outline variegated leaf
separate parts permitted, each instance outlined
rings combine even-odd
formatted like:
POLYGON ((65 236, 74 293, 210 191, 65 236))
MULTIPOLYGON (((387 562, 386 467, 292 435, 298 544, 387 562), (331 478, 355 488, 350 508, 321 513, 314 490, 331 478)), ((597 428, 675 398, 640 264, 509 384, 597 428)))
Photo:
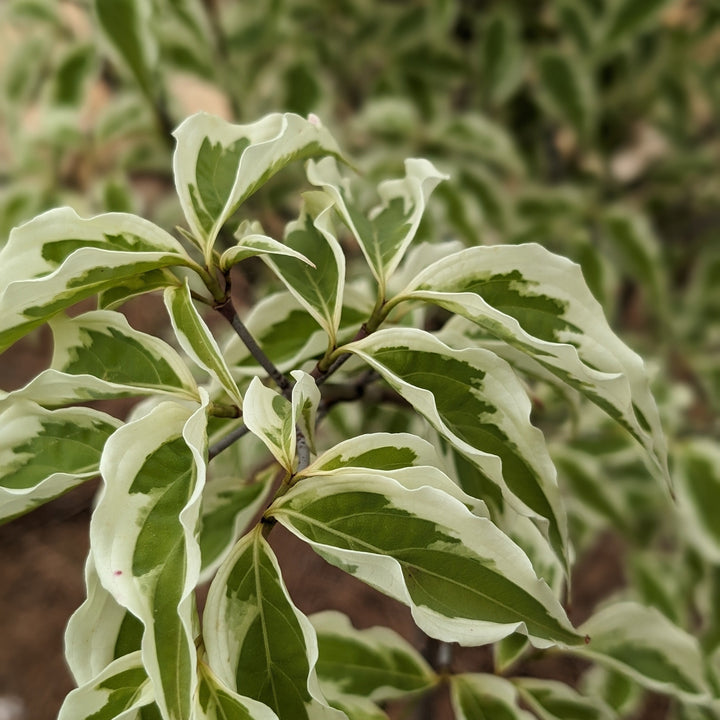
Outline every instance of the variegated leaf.
POLYGON ((62 494, 84 481, 98 475, 101 453, 108 438, 121 424, 118 420, 102 412, 88 408, 69 408, 48 410, 30 401, 20 398, 9 401, 0 401, 0 521, 5 521, 22 514, 62 494))
POLYGON ((439 679, 417 650, 392 630, 380 626, 360 631, 353 627, 348 617, 336 611, 326 611, 312 615, 309 619, 316 631, 319 654, 317 673, 323 692, 330 697, 341 695, 358 696, 380 702, 419 693, 432 688, 439 679))
POLYGON ((512 136, 505 126, 476 111, 442 114, 433 130, 435 142, 446 151, 462 158, 462 162, 467 164, 470 159, 490 164, 513 176, 523 176, 526 172, 524 161, 512 136))
POLYGON ((139 708, 152 704, 154 699, 152 685, 145 670, 140 651, 116 659, 94 678, 71 692, 65 699, 59 713, 58 720, 136 720, 139 708))
POLYGON ((202 500, 199 539, 202 557, 202 568, 201 581, 210 579, 219 565, 266 501, 277 469, 273 467, 249 482, 245 482, 237 475, 214 477, 209 481, 204 491, 202 500))
POLYGON ((484 27, 483 40, 480 44, 482 81, 483 91, 494 105, 504 103, 517 89, 523 78, 523 49, 517 15, 500 6, 488 18, 484 27))
POLYGON ((450 680, 451 699, 456 718, 460 720, 478 720, 482 718, 492 718, 492 720, 535 720, 534 716, 519 707, 517 691, 509 680, 493 675, 477 673, 478 674, 460 674, 452 676, 450 680))
POLYGON ((244 200, 273 175, 292 161, 319 155, 339 155, 339 149, 328 131, 319 124, 289 113, 268 115, 254 123, 246 125, 233 125, 217 117, 201 112, 185 120, 176 130, 177 147, 174 158, 174 172, 178 192, 185 216, 198 244, 208 260, 219 230, 244 200))
POLYGON ((292 472, 295 461, 296 438, 295 421, 292 403, 275 391, 265 386, 257 377, 253 377, 245 395, 245 404, 243 414, 243 420, 250 431, 262 440, 276 459, 288 472, 292 472))
POLYGON ((333 159, 328 158, 308 165, 308 179, 314 184, 323 188, 332 199, 340 215, 359 244, 383 294, 388 280, 399 264, 415 236, 429 196, 438 183, 448 177, 441 173, 427 160, 417 159, 405 160, 405 178, 383 182, 377 189, 382 203, 367 214, 357 207, 333 159))
POLYGON ((581 139, 592 136, 596 119, 596 99, 590 70, 584 66, 583 57, 574 57, 567 52, 553 48, 544 50, 540 55, 537 62, 540 85, 539 96, 550 112, 569 124, 581 139))
POLYGON ((493 646, 493 654, 494 666, 497 674, 506 674, 508 669, 518 660, 522 657, 525 652, 530 646, 527 637, 519 633, 515 633, 501 640, 493 646))
POLYGON ((196 667, 194 589, 198 580, 201 562, 200 548, 196 537, 201 495, 205 479, 206 447, 206 395, 204 404, 194 412, 184 405, 166 402, 118 430, 107 443, 101 461, 104 490, 91 522, 91 545, 99 578, 118 603, 132 612, 144 625, 142 644, 143 661, 156 692, 156 699, 165 720, 187 720, 197 684, 196 667))
POLYGON ((97 22, 103 34, 111 44, 115 53, 119 56, 131 71, 144 93, 151 98, 155 96, 154 73, 157 63, 159 52, 157 41, 153 33, 152 14, 152 2, 148 0, 94 0, 93 4, 97 22))
POLYGON ((65 657, 77 685, 84 685, 101 672, 114 660, 141 649, 142 625, 138 619, 118 603, 99 581, 92 552, 88 556, 85 568, 86 599, 72 615, 66 628, 65 637, 65 657))
POLYGON ((274 553, 262 535, 262 526, 258 525, 238 543, 221 567, 211 585, 203 618, 203 634, 209 665, 220 680, 230 689, 268 705, 282 718, 297 720, 341 720, 345 715, 327 706, 319 689, 314 669, 317 658, 317 644, 314 631, 307 618, 298 611, 288 595, 274 553))
POLYGON ((278 720, 276 713, 268 706, 250 698, 241 696, 222 683, 207 665, 200 663, 199 668, 199 680, 195 711, 192 720, 278 720))
POLYGON ((678 480, 679 511, 684 532, 695 548, 710 562, 716 565, 720 564, 720 462, 720 448, 717 443, 709 439, 696 439, 681 446, 675 456, 677 465, 675 476, 678 480))
POLYGON ((345 277, 345 256, 334 234, 331 218, 334 207, 333 201, 320 191, 305 194, 303 210, 298 220, 287 224, 283 244, 308 260, 310 264, 299 262, 296 258, 279 255, 264 255, 263 259, 274 271, 301 305, 311 314, 327 334, 331 345, 335 345, 337 333, 340 324, 345 277))
POLYGON ((341 694, 331 694, 326 697, 330 705, 338 710, 342 711, 347 716, 348 720, 389 720, 389 717, 380 707, 370 700, 362 696, 341 694))
POLYGON ((164 268, 150 271, 124 279, 120 283, 100 292, 98 296, 98 309, 113 310, 129 300, 143 294, 156 290, 162 290, 171 285, 179 285, 178 280, 169 269, 164 268))
POLYGON ((439 433, 477 466, 482 473, 502 490, 504 495, 520 512, 529 513, 544 525, 555 552, 567 563, 567 537, 566 520, 557 485, 554 468, 548 454, 542 433, 530 424, 530 404, 524 389, 509 366, 494 354, 478 348, 454 350, 422 330, 398 328, 384 330, 344 347, 361 357, 384 377, 390 385, 434 426, 439 433))
POLYGON ((157 392, 199 401, 197 385, 189 369, 174 349, 159 338, 133 329, 122 314, 110 311, 92 311, 70 319, 61 314, 50 321, 54 339, 54 351, 51 367, 60 372, 76 376, 90 375, 108 384, 108 397, 114 394, 129 394, 157 392))
POLYGON ((668 693, 691 702, 705 702, 710 696, 705 664, 698 640, 671 622, 656 609, 631 602, 621 602, 608 605, 590 618, 580 629, 592 638, 588 647, 574 651, 629 676, 646 688, 668 693))
POLYGON ((579 266, 534 244, 513 246, 492 246, 469 248, 432 264, 416 277, 394 301, 416 299, 434 303, 471 320, 492 334, 531 356, 543 366, 588 397, 624 426, 645 448, 657 474, 670 484, 665 441, 642 359, 622 342, 609 327, 601 307, 588 290, 579 266))
POLYGON ((243 399, 214 337, 194 305, 187 280, 183 287, 172 287, 165 290, 164 299, 178 341, 183 349, 195 363, 209 373, 222 387, 234 403, 241 408, 243 399))
MULTIPOLYGON (((470 646, 493 642, 517 630, 526 631, 536 646, 583 643, 582 637, 575 632, 548 586, 537 578, 526 555, 487 519, 474 516, 460 501, 427 485, 408 489, 392 478, 363 473, 305 478, 273 503, 266 513, 308 543, 325 559, 409 606, 418 626, 433 637, 470 646)), ((417 468, 420 483, 424 468, 417 468)))
POLYGON ((373 469, 384 471, 413 466, 436 465, 438 461, 437 453, 431 444, 415 435, 408 433, 372 433, 359 436, 343 441, 321 454, 302 474, 308 476, 320 473, 334 472, 342 468, 359 469, 373 469))
POLYGON ((302 433, 311 451, 316 453, 315 432, 318 406, 321 400, 321 393, 314 379, 309 374, 299 370, 290 372, 295 382, 293 386, 291 400, 294 420, 298 428, 302 433))
POLYGON ((479 517, 491 517, 485 502, 468 494, 436 466, 440 459, 431 444, 415 435, 407 433, 373 433, 359 436, 342 442, 324 453, 306 468, 295 475, 296 481, 304 477, 320 475, 355 475, 359 472, 390 477, 407 489, 414 489, 425 486, 432 487, 445 493, 459 501, 479 517))
POLYGON ((12 231, 9 240, 0 252, 0 352, 19 338, 57 313, 83 299, 125 282, 129 278, 160 268, 193 264, 177 241, 155 225, 132 215, 112 213, 82 220, 71 208, 61 208, 46 212, 12 231))
POLYGON ((238 239, 238 243, 224 251, 220 259, 219 266, 222 271, 226 271, 234 265, 251 257, 267 255, 282 255, 299 260, 313 267, 313 263, 301 253, 261 233, 256 232, 248 233, 246 226, 241 226, 235 234, 238 239))
POLYGON ((596 663, 583 674, 578 685, 578 691, 585 696, 598 697, 616 713, 622 717, 631 716, 639 712, 645 695, 643 689, 635 682, 623 674, 596 663))
POLYGON ((596 697, 586 697, 564 683, 553 680, 525 677, 518 677, 512 681, 527 706, 535 712, 541 720, 617 720, 618 716, 605 702, 596 697))
POLYGON ((647 300, 653 310, 659 314, 664 321, 668 308, 667 280, 664 271, 663 260, 660 242, 653 230, 647 217, 639 212, 625 207, 617 206, 606 210, 602 217, 603 239, 610 247, 611 254, 616 264, 628 276, 639 282, 641 286, 648 294, 647 300))

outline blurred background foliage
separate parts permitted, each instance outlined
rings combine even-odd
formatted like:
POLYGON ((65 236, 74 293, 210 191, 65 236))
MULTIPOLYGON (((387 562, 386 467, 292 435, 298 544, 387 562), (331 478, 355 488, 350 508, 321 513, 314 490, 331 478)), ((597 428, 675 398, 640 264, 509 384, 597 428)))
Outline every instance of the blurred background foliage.
MULTIPOLYGON (((364 176, 372 182, 400 175, 405 157, 427 157, 452 178, 438 189, 419 234, 422 241, 455 239, 467 245, 536 242, 577 261, 613 325, 648 362, 666 424, 678 494, 677 512, 670 511, 624 432, 578 400, 558 402, 559 389, 528 374, 535 419, 552 444, 562 486, 568 490, 572 534, 578 555, 611 526, 627 546, 625 595, 655 607, 700 637, 716 670, 720 669, 720 449, 720 172, 720 2, 716 0, 358 0, 265 0, 5 0, 0 8, 0 243, 14 226, 51 207, 68 204, 84 215, 116 210, 136 212, 170 229, 182 222, 172 178, 173 129, 191 112, 206 110, 236 122, 250 122, 273 110, 317 114, 364 176)), ((248 205, 270 234, 280 237, 284 222, 295 214, 300 172, 272 180, 248 205)), ((623 713, 633 704, 626 686, 598 670, 586 677, 623 713)), ((677 718, 705 717, 679 707, 677 718)), ((446 335, 470 333, 461 324, 446 335)))

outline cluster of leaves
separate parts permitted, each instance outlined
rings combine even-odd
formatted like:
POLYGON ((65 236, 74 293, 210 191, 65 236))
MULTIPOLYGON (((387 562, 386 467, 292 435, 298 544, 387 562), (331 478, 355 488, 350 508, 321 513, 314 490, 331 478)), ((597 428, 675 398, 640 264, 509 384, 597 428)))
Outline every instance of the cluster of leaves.
POLYGON ((720 402, 716 220, 720 188, 712 179, 717 146, 717 42, 720 14, 710 5, 652 0, 384 3, 283 0, 262 4, 183 0, 11 0, 2 11, 23 37, 2 70, 4 131, 13 151, 0 197, 0 234, 48 207, 68 203, 82 212, 121 211, 84 220, 68 209, 46 213, 13 232, 0 262, 1 348, 49 320, 56 344, 51 366, 19 391, 2 394, 2 516, 9 519, 101 472, 107 485, 93 520, 87 600, 68 626, 67 659, 80 689, 65 702, 63 717, 303 717, 384 717, 378 705, 401 697, 418 701, 448 681, 457 717, 500 716, 552 718, 628 716, 640 706, 639 686, 671 694, 673 718, 718 717, 720 543, 716 522, 720 484, 715 418, 720 402), (433 638, 475 646, 495 642, 496 675, 453 674, 443 659, 428 663, 393 633, 356 631, 342 615, 303 616, 291 602, 266 536, 279 522, 329 561, 411 607, 417 625, 433 638), (571 627, 560 604, 571 561, 609 527, 626 540, 628 587, 580 628, 571 627), (230 114, 249 120, 278 108, 321 114, 370 181, 380 182, 378 207, 370 184, 341 176, 338 145, 322 127, 289 114, 242 126, 199 115, 180 126, 170 175, 171 131, 185 114, 181 86, 192 79, 220 93, 230 114), (597 661, 576 691, 556 683, 509 676, 530 647, 554 647, 597 661), (162 289, 176 339, 174 346, 133 329, 116 310, 127 298, 162 289), (255 255, 266 261, 254 307, 241 323, 229 296, 233 267, 255 255), (125 423, 77 402, 147 394, 125 423), (649 393, 643 363, 608 329, 602 310, 641 347, 651 369, 660 413, 649 393), (233 325, 235 337, 214 339, 195 303, 217 310, 233 325), (676 503, 673 507, 652 476, 669 483, 661 420, 667 433, 676 503), (201 625, 194 607, 194 587, 215 577, 201 625), (305 179, 313 189, 298 203, 299 174, 289 161, 312 156, 305 179), (69 319, 62 311, 95 295, 100 309, 69 319), (141 201, 136 188, 158 184, 160 202, 141 201), (180 240, 158 228, 187 225, 180 240))

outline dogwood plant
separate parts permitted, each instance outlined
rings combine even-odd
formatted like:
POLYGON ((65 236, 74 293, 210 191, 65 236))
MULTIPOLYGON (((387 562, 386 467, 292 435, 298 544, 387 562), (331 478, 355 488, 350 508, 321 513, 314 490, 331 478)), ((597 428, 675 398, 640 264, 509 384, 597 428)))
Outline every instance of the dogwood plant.
POLYGON ((78 687, 64 700, 60 720, 119 718, 297 720, 383 718, 385 701, 421 696, 448 682, 457 718, 610 718, 611 708, 556 681, 506 677, 499 673, 529 647, 575 653, 698 707, 710 706, 713 688, 697 641, 654 610, 631 601, 608 605, 580 627, 572 627, 563 606, 572 558, 565 511, 545 437, 532 423, 527 377, 571 389, 593 402, 636 439, 661 487, 670 487, 663 433, 641 359, 614 334, 575 264, 534 244, 464 247, 455 241, 417 242, 416 237, 430 193, 445 177, 428 160, 408 159, 404 177, 383 182, 371 210, 330 134, 317 119, 277 113, 245 126, 198 113, 175 130, 174 175, 187 226, 176 236, 133 214, 112 213, 84 219, 68 208, 54 209, 15 229, 0 254, 0 351, 46 322, 55 337, 52 364, 20 389, 0 395, 0 517, 10 520, 100 474, 103 485, 91 520, 86 600, 71 618, 66 631, 66 659, 78 687), (356 630, 346 616, 331 610, 307 617, 293 604, 272 546, 272 530, 279 523, 327 561, 409 607, 417 627, 444 647, 494 644, 499 674, 454 673, 448 660, 431 663, 391 629, 356 630), (281 239, 269 237, 243 203, 276 173, 301 158, 309 185, 281 239), (133 329, 117 308, 132 297, 161 290, 175 339, 171 342, 133 329), (230 288, 246 259, 259 256, 286 289, 268 292, 242 320, 230 288), (94 408, 90 400, 143 396, 124 422, 94 408), (97 297, 97 309, 70 316, 64 312, 86 298, 97 297), (364 396, 377 398, 372 423, 356 408, 364 396), (220 314, 235 331, 229 340, 209 318, 220 314), (203 613, 197 611, 196 588, 210 582, 203 613))

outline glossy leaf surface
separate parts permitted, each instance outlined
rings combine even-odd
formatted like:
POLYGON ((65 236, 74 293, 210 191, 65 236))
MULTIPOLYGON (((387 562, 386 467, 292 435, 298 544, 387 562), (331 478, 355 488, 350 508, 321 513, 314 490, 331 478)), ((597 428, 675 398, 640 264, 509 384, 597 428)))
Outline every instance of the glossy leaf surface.
POLYGON ((146 415, 118 430, 107 443, 100 464, 105 487, 91 522, 91 542, 99 579, 119 604, 131 611, 144 625, 142 644, 143 662, 156 690, 156 699, 166 720, 184 720, 189 716, 196 685, 196 650, 194 640, 195 615, 193 590, 198 580, 201 558, 196 535, 206 463, 205 407, 194 410, 175 403, 161 403, 146 415))
POLYGON ((547 586, 537 578, 525 554, 490 522, 471 513, 461 502, 434 488, 421 485, 423 468, 417 468, 419 487, 409 489, 389 477, 357 473, 303 479, 270 507, 267 513, 310 544, 321 556, 372 586, 408 605, 418 626, 433 637, 470 646, 499 640, 517 629, 525 629, 537 645, 582 643, 582 639, 573 629, 547 586))
POLYGON ((522 512, 528 513, 548 524, 548 534, 554 550, 566 561, 567 532, 564 511, 561 504, 553 466, 546 449, 543 435, 530 424, 530 404, 524 389, 508 365, 494 354, 480 349, 453 350, 423 330, 397 328, 379 331, 365 339, 348 345, 347 349, 363 358, 406 400, 432 424, 439 433, 470 460, 522 512))
POLYGON ((601 307, 588 290, 579 266, 534 244, 513 246, 474 247, 454 254, 429 266, 401 293, 400 298, 420 299, 437 304, 469 319, 490 333, 525 353, 597 404, 634 435, 646 450, 657 474, 670 484, 667 466, 665 441, 642 359, 618 338, 608 325, 601 307))
POLYGON ((31 510, 98 474, 101 453, 108 438, 119 426, 120 422, 107 414, 88 408, 72 408, 48 410, 30 401, 18 399, 11 401, 0 401, 0 521, 5 521, 31 510))
POLYGON ((243 201, 274 174, 292 161, 325 154, 340 154, 337 146, 327 130, 320 126, 291 113, 267 115, 257 122, 245 125, 235 125, 205 113, 198 113, 186 119, 176 130, 177 148, 174 158, 174 172, 178 192, 185 216, 198 244, 207 258, 220 229, 243 201))
POLYGON ((209 664, 215 674, 230 689, 266 704, 281 718, 290 717, 300 720, 330 719, 341 720, 344 715, 326 705, 318 688, 314 668, 317 657, 317 644, 312 626, 293 604, 284 585, 274 553, 262 535, 262 528, 258 526, 239 541, 219 570, 211 586, 203 619, 203 632, 209 664))
POLYGON ((19 338, 57 313, 83 299, 123 283, 128 279, 155 269, 193 264, 177 241, 152 223, 131 215, 113 213, 82 220, 70 207, 46 212, 12 231, 9 240, 0 252, 0 351, 4 350, 19 338))

